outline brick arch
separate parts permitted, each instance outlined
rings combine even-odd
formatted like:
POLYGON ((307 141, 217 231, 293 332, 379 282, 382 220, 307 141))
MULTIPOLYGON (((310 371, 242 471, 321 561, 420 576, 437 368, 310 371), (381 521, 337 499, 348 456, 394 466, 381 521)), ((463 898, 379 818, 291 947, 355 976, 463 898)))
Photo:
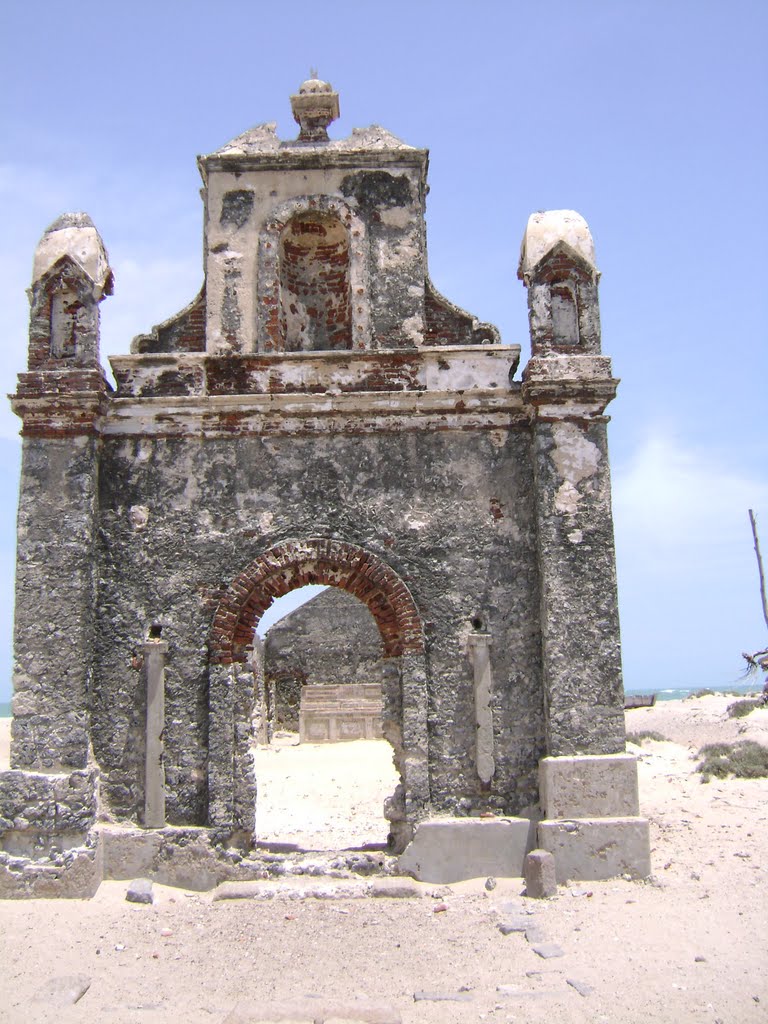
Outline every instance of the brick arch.
POLYGON ((288 540, 263 553, 233 580, 220 602, 214 617, 210 646, 211 662, 215 664, 232 664, 245 661, 258 621, 274 599, 307 584, 323 584, 337 586, 351 593, 366 605, 375 620, 382 638, 385 657, 423 653, 424 645, 421 621, 416 605, 405 583, 388 565, 372 553, 349 543, 325 539, 288 540))

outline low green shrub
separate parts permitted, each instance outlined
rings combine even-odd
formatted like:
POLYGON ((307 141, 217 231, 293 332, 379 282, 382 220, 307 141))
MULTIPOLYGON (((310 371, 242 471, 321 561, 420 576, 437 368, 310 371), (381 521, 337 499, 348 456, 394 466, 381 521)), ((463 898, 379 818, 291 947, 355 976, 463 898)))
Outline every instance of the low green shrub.
POLYGON ((768 748, 754 741, 747 740, 734 743, 715 743, 704 746, 699 752, 699 757, 704 758, 697 766, 697 770, 704 776, 723 778, 731 775, 737 778, 757 778, 768 777, 768 748))
POLYGON ((627 733, 626 740, 636 745, 641 745, 645 740, 662 742, 666 741, 666 737, 656 731, 650 730, 645 730, 637 732, 627 733))
POLYGON ((728 716, 732 718, 741 718, 746 716, 762 704, 758 699, 745 699, 734 702, 728 706, 728 716))

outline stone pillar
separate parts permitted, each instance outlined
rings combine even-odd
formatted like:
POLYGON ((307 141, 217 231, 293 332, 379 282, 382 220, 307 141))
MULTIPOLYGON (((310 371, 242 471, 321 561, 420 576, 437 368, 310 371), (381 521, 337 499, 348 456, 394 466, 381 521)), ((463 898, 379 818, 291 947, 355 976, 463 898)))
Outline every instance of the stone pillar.
POLYGON ((639 817, 636 762, 624 754, 625 740, 618 609, 605 409, 615 395, 618 382, 612 377, 610 360, 602 355, 594 247, 586 222, 573 211, 551 211, 531 216, 523 243, 519 273, 528 290, 532 356, 524 372, 522 394, 531 416, 541 608, 542 668, 548 756, 540 762, 540 801, 545 818, 538 825, 539 846, 554 855, 558 880, 607 878, 626 873, 642 878, 650 873, 648 821, 639 817))
POLYGON ((541 418, 539 406, 533 430, 537 506, 538 552, 541 595, 542 662, 547 718, 547 748, 550 755, 601 754, 623 751, 625 741, 617 593, 605 422, 580 422, 570 417, 568 405, 548 405, 546 419, 541 418))
POLYGON ((108 387, 99 363, 99 302, 111 292, 112 275, 100 237, 86 214, 67 214, 48 228, 36 251, 32 286, 29 292, 31 306, 28 369, 20 375, 11 406, 22 421, 23 448, 19 504, 14 649, 14 685, 11 763, 14 768, 53 771, 84 769, 89 759, 88 693, 91 685, 95 595, 97 578, 95 540, 100 420, 108 387))
POLYGON ((255 825, 256 784, 251 746, 253 738, 253 726, 252 722, 254 698, 253 675, 249 657, 242 663, 210 665, 209 673, 208 824, 232 833, 239 833, 247 837, 252 835, 255 825))
POLYGON ((254 636, 253 658, 252 665, 254 680, 254 711, 253 720, 254 736, 257 743, 262 744, 269 744, 272 738, 274 717, 270 712, 270 696, 265 676, 264 663, 264 645, 258 636, 254 636))
POLYGON ((541 601, 542 661, 548 748, 549 755, 606 754, 624 750, 623 692, 605 408, 615 395, 618 382, 612 377, 610 359, 601 355, 597 279, 592 239, 585 221, 572 211, 553 211, 532 216, 525 236, 519 273, 528 288, 532 357, 523 374, 523 397, 531 414, 541 601))
POLYGON ((403 654, 401 660, 402 684, 402 750, 402 771, 405 787, 405 810, 408 821, 412 822, 426 812, 430 801, 428 736, 426 671, 423 655, 403 654))
POLYGON ((468 639, 470 658, 473 664, 476 726, 476 768, 478 776, 485 785, 489 784, 495 772, 493 722, 490 700, 492 689, 492 677, 490 661, 490 647, 493 639, 487 634, 471 634, 468 639))
POLYGON ((165 667, 168 648, 167 641, 151 640, 144 645, 144 669, 146 684, 146 722, 144 827, 149 828, 162 828, 166 824, 165 813, 165 772, 163 760, 163 735, 165 723, 165 667))

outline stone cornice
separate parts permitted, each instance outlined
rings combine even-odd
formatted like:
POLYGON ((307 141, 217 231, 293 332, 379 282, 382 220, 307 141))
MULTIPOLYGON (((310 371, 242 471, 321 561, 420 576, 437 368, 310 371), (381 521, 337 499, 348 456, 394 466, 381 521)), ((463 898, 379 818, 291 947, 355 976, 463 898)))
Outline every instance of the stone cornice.
POLYGON ((555 419, 593 419, 602 418, 608 405, 616 396, 619 380, 615 378, 595 379, 574 378, 569 380, 525 381, 522 385, 522 396, 525 403, 532 411, 533 418, 538 420, 555 419))
POLYGON ((402 166, 420 168, 425 175, 429 151, 408 148, 396 149, 352 149, 346 150, 315 146, 304 148, 292 146, 281 150, 256 153, 233 153, 198 157, 198 166, 205 184, 211 171, 231 172, 304 170, 334 168, 369 168, 379 169, 385 166, 402 166))
POLYGON ((529 424, 529 412, 523 407, 519 384, 509 388, 487 391, 399 392, 309 395, 299 394, 208 396, 201 397, 111 398, 101 428, 105 436, 188 436, 209 437, 303 435, 400 432, 412 431, 507 429, 529 424))
POLYGON ((100 421, 106 411, 111 388, 100 368, 84 369, 75 366, 52 371, 32 371, 20 373, 18 377, 17 392, 9 397, 13 411, 22 419, 22 436, 61 437, 100 433, 100 421))
POLYGON ((118 384, 117 398, 193 397, 215 396, 301 394, 327 395, 411 391, 462 392, 480 390, 506 390, 518 364, 520 351, 519 346, 492 345, 448 346, 361 352, 341 351, 217 356, 209 353, 139 354, 112 357, 110 362, 118 384))

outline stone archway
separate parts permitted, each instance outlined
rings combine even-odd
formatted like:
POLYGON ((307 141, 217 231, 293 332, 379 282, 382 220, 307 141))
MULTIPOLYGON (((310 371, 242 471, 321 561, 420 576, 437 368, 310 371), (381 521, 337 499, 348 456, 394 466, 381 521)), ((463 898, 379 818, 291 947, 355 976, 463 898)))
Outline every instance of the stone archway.
POLYGON ((400 659, 400 691, 387 736, 395 749, 395 762, 403 780, 388 808, 395 848, 402 848, 410 837, 414 821, 426 810, 429 802, 426 674, 423 630, 420 615, 410 591, 398 574, 374 553, 346 542, 320 538, 289 540, 262 553, 233 580, 222 597, 214 617, 210 641, 209 702, 209 824, 233 831, 254 831, 255 781, 249 750, 253 692, 250 658, 254 632, 262 614, 274 599, 309 583, 341 587, 366 604, 379 629, 385 657, 400 659))

